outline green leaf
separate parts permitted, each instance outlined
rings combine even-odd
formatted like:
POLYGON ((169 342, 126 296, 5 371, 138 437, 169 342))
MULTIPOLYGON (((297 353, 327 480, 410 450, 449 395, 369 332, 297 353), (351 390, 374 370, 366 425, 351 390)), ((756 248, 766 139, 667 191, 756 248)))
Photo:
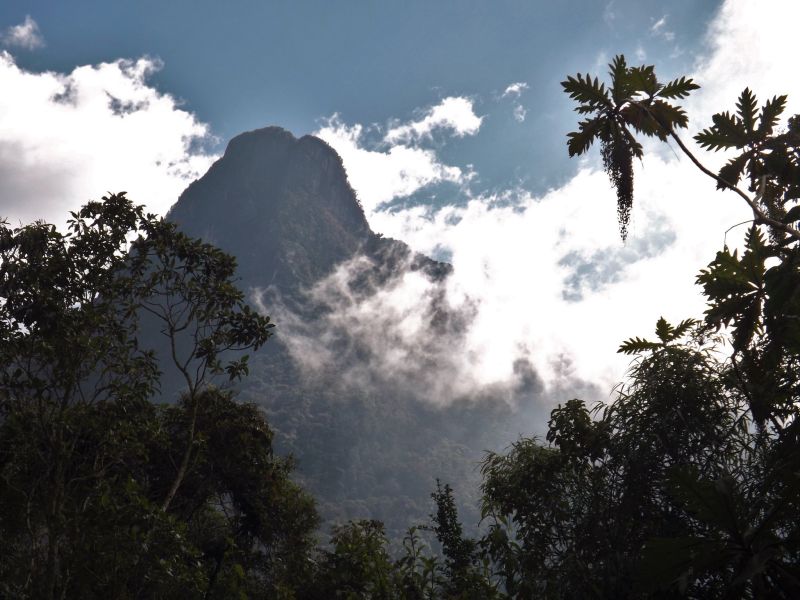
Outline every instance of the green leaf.
POLYGON ((762 109, 757 133, 762 140, 766 136, 771 135, 780 115, 781 115, 785 108, 787 97, 785 94, 780 96, 775 96, 772 100, 768 100, 762 109))
POLYGON ((672 340, 678 339, 686 334, 691 328, 697 324, 697 320, 689 318, 682 321, 675 327, 672 336, 672 340))
POLYGON ((656 96, 669 99, 681 99, 687 97, 691 91, 699 89, 701 87, 694 83, 692 79, 684 77, 679 77, 681 78, 672 81, 663 86, 656 96))
POLYGON ((642 66, 629 69, 629 80, 634 92, 643 92, 649 96, 654 96, 659 90, 659 85, 654 72, 654 66, 642 66))
POLYGON ((795 205, 797 206, 792 207, 782 219, 783 223, 792 223, 796 221, 800 220, 800 205, 795 205))
POLYGON ((662 100, 654 100, 650 107, 650 110, 657 121, 669 129, 676 128, 685 128, 688 124, 688 117, 683 109, 668 103, 662 100))
POLYGON ((705 129, 693 137, 695 140, 702 148, 714 151, 724 149, 732 146, 728 138, 712 127, 705 129))
POLYGON ((568 141, 567 142, 569 155, 570 157, 583 154, 590 148, 593 142, 598 135, 602 121, 600 117, 580 122, 578 131, 567 133, 568 141))
POLYGON ((661 340, 662 344, 665 344, 673 339, 674 327, 667 322, 662 316, 657 322, 655 332, 658 338, 661 340))
POLYGON ((750 227, 745 235, 745 246, 748 252, 759 258, 763 257, 766 250, 766 242, 760 229, 754 225, 755 226, 750 227))
MULTIPOLYGON (((745 152, 734 158, 729 160, 720 170, 718 174, 719 178, 723 180, 732 186, 736 186, 741 178, 744 169, 750 156, 748 152, 745 152)), ((718 180, 717 183, 717 189, 725 189, 727 186, 718 180)))
POLYGON ((748 141, 747 134, 740 120, 726 112, 713 115, 712 119, 714 123, 712 127, 704 130, 695 136, 695 139, 701 147, 714 151, 732 147, 740 148, 745 146, 748 141))
POLYGON ((611 105, 607 90, 603 84, 599 82, 598 77, 593 79, 588 73, 585 77, 580 74, 573 78, 569 75, 565 81, 561 82, 562 86, 572 99, 596 109, 610 107, 611 105))
POLYGON ((622 119, 632 128, 639 132, 652 137, 658 137, 665 141, 667 137, 667 133, 661 125, 655 120, 647 107, 636 102, 636 104, 627 104, 620 112, 622 119))
POLYGON ((651 538, 647 540, 642 551, 642 557, 636 574, 637 588, 643 591, 654 591, 667 589, 676 586, 678 591, 681 595, 685 593, 693 578, 693 566, 697 556, 707 554, 716 554, 719 549, 719 545, 700 538, 686 536, 673 538, 651 538))
POLYGON ((661 348, 661 344, 650 342, 642 338, 634 337, 623 342, 616 352, 629 355, 639 354, 643 352, 657 350, 661 348))
POLYGON ((745 88, 738 99, 737 104, 738 115, 747 133, 750 134, 754 131, 757 109, 757 100, 749 88, 745 88))
POLYGON ((705 523, 716 527, 735 539, 740 538, 743 528, 743 520, 740 511, 741 507, 733 480, 725 477, 714 480, 701 479, 694 467, 678 467, 670 470, 667 481, 667 485, 670 495, 699 520, 705 523))
POLYGON ((624 55, 616 55, 609 65, 609 73, 612 83, 612 95, 617 105, 622 104, 632 93, 631 84, 629 76, 629 71, 625 60, 624 55))
MULTIPOLYGON (((739 302, 740 306, 737 317, 734 321, 734 327, 732 345, 735 351, 742 351, 749 345, 755 335, 760 323, 762 304, 762 296, 759 294, 750 301, 744 302, 739 302)), ((738 303, 732 302, 732 306, 738 303)))
POLYGON ((746 236, 746 251, 740 259, 735 251, 732 255, 727 249, 718 253, 714 261, 698 275, 697 281, 703 288, 710 305, 706 313, 706 322, 717 327, 734 323, 733 347, 736 352, 743 350, 753 338, 760 324, 761 309, 764 298, 764 281, 765 267, 764 262, 769 253, 763 236, 757 227, 751 227, 746 236))

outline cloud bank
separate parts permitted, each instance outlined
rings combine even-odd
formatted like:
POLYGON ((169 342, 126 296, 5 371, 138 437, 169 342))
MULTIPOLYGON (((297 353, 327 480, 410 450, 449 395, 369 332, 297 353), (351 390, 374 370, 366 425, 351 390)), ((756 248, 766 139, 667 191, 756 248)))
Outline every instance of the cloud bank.
MULTIPOLYGON (((443 176, 416 177, 408 187, 386 185, 366 158, 394 159, 393 172, 414 172, 412 160, 406 170, 395 149, 409 147, 424 153, 426 165, 442 165, 434 148, 425 147, 424 135, 411 134, 422 120, 392 127, 391 131, 405 132, 383 138, 388 146, 379 151, 356 136, 333 136, 323 129, 320 133, 343 157, 350 179, 366 208, 372 229, 408 242, 413 249, 433 256, 446 256, 455 268, 447 283, 446 301, 450 307, 468 307, 474 312, 464 327, 459 347, 440 350, 469 358, 444 370, 440 377, 448 381, 468 381, 475 386, 489 386, 513 380, 520 358, 530 365, 546 390, 568 389, 571 382, 592 381, 608 392, 622 378, 629 360, 614 353, 620 342, 633 335, 648 336, 660 315, 672 321, 703 314, 703 300, 693 278, 722 245, 725 229, 750 217, 745 205, 732 196, 714 191, 714 183, 663 147, 636 165, 636 201, 628 245, 620 243, 615 220, 615 195, 596 160, 591 158, 568 184, 538 197, 518 188, 476 195, 465 186, 450 192, 448 201, 427 205, 402 208, 390 201, 448 179, 443 176)), ((710 121, 711 113, 732 108, 739 92, 748 84, 764 97, 784 92, 800 99, 800 75, 784 45, 800 6, 788 1, 776 9, 783 18, 772 19, 756 1, 725 1, 709 29, 705 54, 691 74, 704 87, 687 106, 693 119, 687 138, 710 121)), ((427 289, 387 287, 383 303, 426 297, 427 289)), ((424 305, 403 305, 408 315, 424 314, 424 305)), ((664 35, 666 18, 655 22, 653 33, 664 35)), ((337 124, 342 131, 361 131, 360 125, 337 124)), ((524 89, 511 84, 505 93, 514 97, 524 89)), ((706 157, 711 166, 724 160, 723 155, 706 157)), ((368 302, 361 316, 369 322, 368 302)))
POLYGON ((69 73, 34 72, 19 68, 11 54, 4 52, 0 54, 0 89, 15 91, 0 95, 0 215, 14 225, 40 219, 63 225, 69 211, 78 208, 88 200, 98 199, 107 192, 127 191, 130 198, 154 212, 163 214, 189 183, 207 170, 214 158, 200 147, 209 137, 208 127, 179 106, 178 100, 149 86, 148 76, 161 66, 157 60, 146 58, 80 66, 69 73))

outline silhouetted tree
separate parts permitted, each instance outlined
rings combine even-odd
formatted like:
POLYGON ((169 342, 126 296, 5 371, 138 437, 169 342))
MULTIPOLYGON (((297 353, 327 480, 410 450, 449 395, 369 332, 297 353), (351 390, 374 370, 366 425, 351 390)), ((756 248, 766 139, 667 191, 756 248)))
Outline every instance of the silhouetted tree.
POLYGON ((292 462, 272 456, 271 433, 257 408, 241 404, 210 385, 209 374, 225 372, 231 379, 246 373, 246 355, 223 360, 224 350, 256 348, 269 338, 270 320, 251 311, 232 282, 236 261, 214 248, 178 233, 175 226, 145 213, 120 193, 91 203, 73 215, 66 234, 42 222, 19 228, 0 227, 0 475, 0 595, 7 597, 229 597, 235 591, 268 598, 302 574, 317 518, 310 498, 288 479, 292 462), (139 319, 144 312, 158 319, 171 346, 172 364, 186 377, 186 394, 175 406, 155 406, 150 401, 160 381, 155 355, 138 344, 139 319), (191 341, 178 343, 182 333, 191 341))

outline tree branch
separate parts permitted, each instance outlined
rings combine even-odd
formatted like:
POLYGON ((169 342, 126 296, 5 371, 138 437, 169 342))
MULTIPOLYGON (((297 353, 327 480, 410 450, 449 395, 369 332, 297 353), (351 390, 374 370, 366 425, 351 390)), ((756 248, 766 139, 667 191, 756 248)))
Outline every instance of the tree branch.
POLYGON ((693 164, 705 174, 726 188, 730 189, 740 196, 751 208, 758 222, 772 226, 788 234, 796 240, 800 241, 800 231, 792 226, 771 218, 757 205, 757 198, 753 199, 747 194, 737 187, 714 173, 702 164, 674 131, 672 127, 666 125, 645 105, 639 102, 631 100, 630 103, 646 111, 654 120, 678 145, 683 152, 693 163, 693 164))

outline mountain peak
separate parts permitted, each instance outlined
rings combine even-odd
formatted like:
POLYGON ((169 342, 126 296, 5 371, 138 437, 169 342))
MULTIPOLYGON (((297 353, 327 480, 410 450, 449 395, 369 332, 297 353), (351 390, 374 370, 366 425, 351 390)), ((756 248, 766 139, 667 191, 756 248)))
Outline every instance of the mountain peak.
POLYGON ((296 137, 281 127, 266 127, 238 135, 229 142, 224 154, 203 177, 190 185, 169 212, 168 218, 178 223, 183 231, 211 242, 237 257, 242 278, 252 285, 278 285, 286 290, 309 284, 331 271, 334 265, 348 258, 374 236, 354 192, 350 186, 340 157, 327 143, 313 136, 296 137))

